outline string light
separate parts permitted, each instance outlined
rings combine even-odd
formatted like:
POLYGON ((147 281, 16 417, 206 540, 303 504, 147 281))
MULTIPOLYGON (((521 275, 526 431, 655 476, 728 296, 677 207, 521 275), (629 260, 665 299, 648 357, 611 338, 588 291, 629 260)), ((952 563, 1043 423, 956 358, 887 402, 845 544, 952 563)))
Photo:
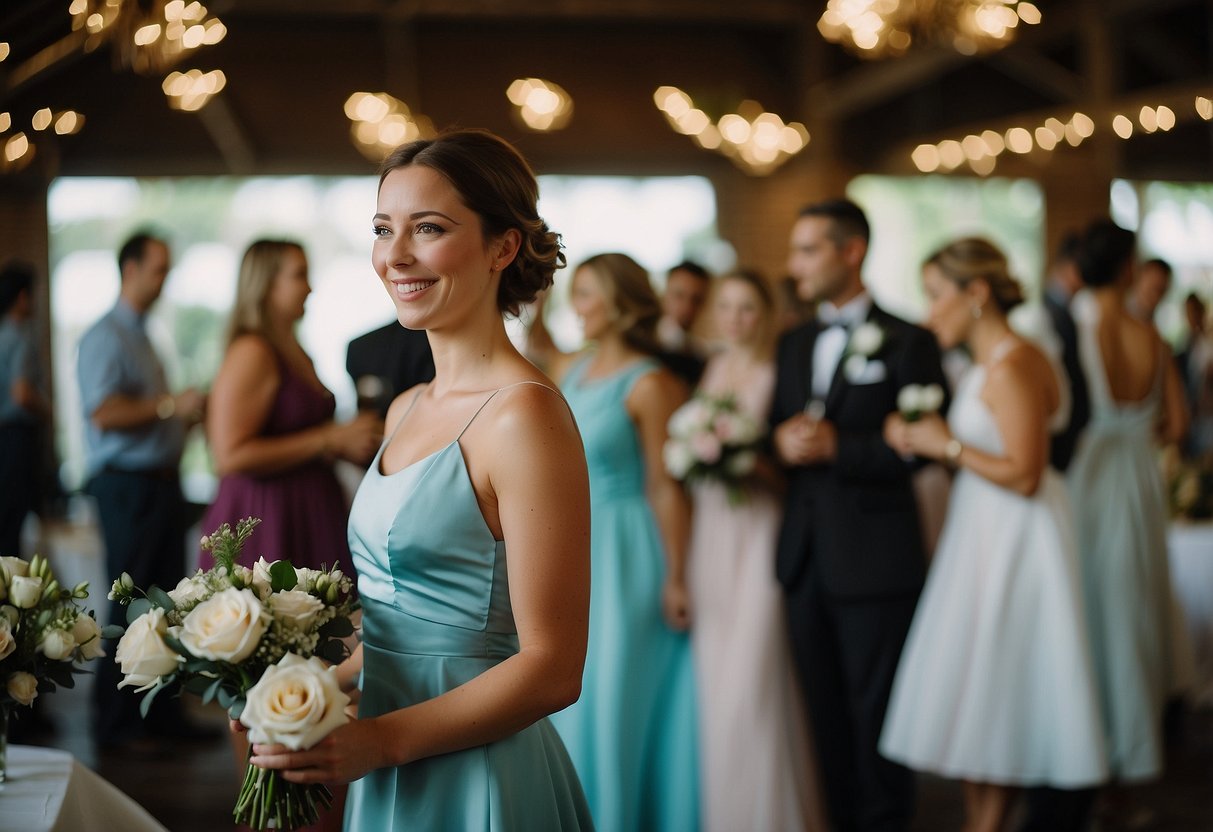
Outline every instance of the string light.
POLYGON ((704 111, 696 106, 688 94, 676 87, 663 85, 656 90, 653 97, 654 103, 664 114, 672 129, 691 138, 702 148, 718 152, 728 157, 742 170, 753 175, 767 175, 806 147, 810 139, 807 129, 798 122, 785 123, 779 115, 765 111, 758 102, 748 100, 741 103, 737 113, 724 114, 714 123, 704 111))
POLYGON ((203 46, 215 45, 224 39, 228 30, 219 18, 211 16, 207 8, 197 0, 187 3, 181 0, 73 0, 69 7, 73 30, 86 32, 85 51, 92 51, 104 42, 113 41, 115 62, 140 74, 151 75, 162 73, 173 67, 187 54, 203 46))
POLYGON ((388 152, 401 144, 420 138, 427 138, 436 134, 430 118, 419 114, 414 115, 405 103, 386 93, 355 92, 348 97, 344 106, 344 112, 351 122, 351 137, 354 144, 367 159, 378 164, 388 152))
POLYGON ((226 77, 222 71, 216 70, 204 73, 196 68, 183 73, 174 71, 164 78, 162 88, 172 108, 187 111, 197 111, 206 105, 212 97, 226 86, 226 77))
POLYGON ((514 106, 514 114, 527 128, 540 132, 553 131, 565 128, 570 121, 573 111, 573 102, 571 97, 562 87, 552 82, 537 78, 521 78, 512 82, 507 90, 507 96, 514 106))

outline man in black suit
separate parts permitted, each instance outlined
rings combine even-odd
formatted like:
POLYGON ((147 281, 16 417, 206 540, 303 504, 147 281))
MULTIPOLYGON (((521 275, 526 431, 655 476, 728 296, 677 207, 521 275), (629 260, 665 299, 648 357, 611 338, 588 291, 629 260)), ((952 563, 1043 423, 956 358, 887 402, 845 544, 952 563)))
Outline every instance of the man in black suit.
POLYGON ((1073 296, 1083 285, 1078 269, 1078 258, 1081 241, 1078 234, 1072 233, 1064 237, 1051 264, 1042 304, 1061 343, 1061 360, 1068 377, 1071 399, 1071 415, 1067 427, 1051 437, 1050 464, 1062 473, 1067 469, 1075 450, 1078 438, 1089 419, 1089 396, 1085 377, 1078 354, 1076 326, 1069 308, 1073 296))
POLYGON ((818 318, 792 330, 781 339, 771 422, 776 453, 788 474, 788 488, 776 559, 777 576, 785 590, 792 648, 811 717, 831 824, 835 830, 907 830, 915 801, 912 773, 878 755, 877 746, 894 673, 925 574, 923 542, 911 479, 915 464, 898 456, 882 439, 885 418, 896 410, 898 393, 907 384, 946 384, 936 340, 927 331, 897 318, 873 304, 861 281, 861 269, 868 247, 869 227, 862 209, 847 200, 836 200, 805 207, 792 229, 788 266, 802 298, 820 302, 818 318))
POLYGON ((435 373, 433 358, 426 332, 419 330, 410 330, 393 321, 388 324, 351 340, 347 348, 346 370, 356 385, 359 409, 374 410, 382 417, 386 416, 387 409, 398 394, 419 383, 433 380, 435 373))

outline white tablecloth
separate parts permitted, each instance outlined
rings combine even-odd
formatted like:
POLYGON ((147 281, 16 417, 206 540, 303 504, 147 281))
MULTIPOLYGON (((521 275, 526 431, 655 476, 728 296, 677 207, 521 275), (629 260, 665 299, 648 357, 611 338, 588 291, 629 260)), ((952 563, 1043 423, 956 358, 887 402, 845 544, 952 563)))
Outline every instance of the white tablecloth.
POLYGON ((77 762, 68 752, 37 747, 14 745, 8 747, 8 779, 0 788, 0 832, 163 832, 167 831, 149 813, 107 781, 77 762))
POLYGON ((1175 522, 1169 531, 1168 544, 1171 577, 1175 597, 1182 613, 1184 629, 1191 648, 1193 662, 1190 694, 1195 703, 1207 706, 1213 704, 1213 522, 1175 522))

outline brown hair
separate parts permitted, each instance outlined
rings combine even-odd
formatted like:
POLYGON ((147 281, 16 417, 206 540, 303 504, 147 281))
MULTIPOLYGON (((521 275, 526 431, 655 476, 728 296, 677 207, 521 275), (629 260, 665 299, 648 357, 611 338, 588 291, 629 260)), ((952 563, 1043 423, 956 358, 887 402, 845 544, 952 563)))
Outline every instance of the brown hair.
POLYGON ((486 130, 460 129, 444 132, 435 138, 414 141, 401 146, 387 156, 380 168, 379 187, 391 171, 412 165, 421 165, 437 172, 450 182, 465 205, 479 216, 486 243, 513 228, 521 234, 521 244, 515 259, 502 271, 497 300, 499 309, 516 315, 522 305, 531 301, 552 284, 554 272, 566 264, 559 234, 551 231, 537 212, 538 186, 533 172, 521 154, 509 143, 486 130))
POLYGON ((298 242, 283 240, 261 239, 250 244, 243 255, 236 287, 236 296, 232 307, 227 330, 227 344, 242 334, 258 334, 268 338, 266 311, 266 300, 275 276, 281 271, 287 253, 295 250, 306 257, 302 246, 298 242))
POLYGON ((661 315, 660 301, 652 286, 648 271, 625 253, 602 253, 591 257, 581 263, 577 269, 588 269, 595 275, 618 316, 618 326, 624 341, 633 348, 653 356, 661 351, 656 335, 656 327, 661 315))
POLYGON ((976 280, 982 280, 989 287, 991 298, 997 307, 1005 314, 1025 300, 1021 285, 1010 275, 1007 259, 1003 252, 987 240, 975 236, 957 240, 943 247, 927 258, 923 265, 935 265, 949 281, 963 288, 976 280))

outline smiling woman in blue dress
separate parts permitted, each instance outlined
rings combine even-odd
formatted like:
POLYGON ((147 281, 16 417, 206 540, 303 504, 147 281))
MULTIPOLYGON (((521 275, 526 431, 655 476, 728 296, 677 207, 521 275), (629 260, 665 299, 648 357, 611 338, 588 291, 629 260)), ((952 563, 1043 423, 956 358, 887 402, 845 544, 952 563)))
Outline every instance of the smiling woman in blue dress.
POLYGON ((546 716, 577 700, 585 654, 589 587, 589 497, 582 445, 570 410, 549 380, 513 348, 502 319, 551 283, 553 271, 563 264, 559 240, 536 213, 537 185, 528 165, 510 145, 485 131, 461 130, 404 145, 387 157, 381 172, 372 261, 405 327, 426 330, 434 353, 436 378, 400 395, 387 414, 388 436, 354 499, 349 534, 363 608, 363 643, 338 672, 349 689, 361 679, 359 715, 308 751, 290 752, 280 746, 254 745, 253 764, 282 769, 293 782, 350 782, 346 829, 565 830, 591 827, 588 808, 568 755, 546 716))

